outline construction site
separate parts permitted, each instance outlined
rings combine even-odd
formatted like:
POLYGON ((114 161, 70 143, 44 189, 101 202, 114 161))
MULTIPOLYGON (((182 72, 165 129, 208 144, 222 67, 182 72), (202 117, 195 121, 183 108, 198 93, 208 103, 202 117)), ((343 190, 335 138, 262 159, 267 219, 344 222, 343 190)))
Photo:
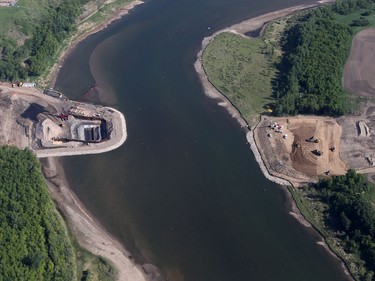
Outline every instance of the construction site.
POLYGON ((284 179, 297 186, 317 181, 319 177, 328 177, 334 175, 343 175, 350 168, 367 175, 371 181, 375 181, 375 132, 375 106, 374 102, 375 92, 375 85, 374 81, 375 69, 373 64, 375 41, 375 29, 367 29, 358 33, 353 40, 350 56, 345 66, 343 83, 344 89, 356 96, 366 97, 366 101, 361 106, 360 113, 344 116, 337 118, 310 116, 302 116, 283 118, 273 118, 269 116, 262 116, 261 120, 254 130, 254 139, 266 168, 271 175, 284 179))
POLYGON ((51 89, 40 91, 31 85, 1 83, 0 88, 0 125, 2 129, 0 133, 0 144, 15 145, 20 148, 29 148, 39 157, 75 155, 99 153, 114 149, 121 145, 126 139, 126 127, 123 115, 118 111, 112 108, 94 105, 70 100, 60 93, 51 89))
POLYGON ((355 169, 357 172, 369 174, 371 180, 375 171, 375 137, 369 133, 375 129, 375 106, 370 106, 361 116, 347 116, 336 119, 328 117, 302 116, 283 118, 272 118, 264 115, 254 130, 254 138, 263 161, 269 173, 274 176, 287 180, 297 186, 317 181, 319 177, 329 177, 333 175, 344 175, 349 168, 355 169))

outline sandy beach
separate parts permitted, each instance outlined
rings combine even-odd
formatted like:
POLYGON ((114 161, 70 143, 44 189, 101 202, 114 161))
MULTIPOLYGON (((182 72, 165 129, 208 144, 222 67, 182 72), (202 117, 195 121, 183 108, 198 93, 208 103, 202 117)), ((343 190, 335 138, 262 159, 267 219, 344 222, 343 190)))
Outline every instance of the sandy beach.
POLYGON ((118 280, 131 281, 161 280, 157 268, 149 264, 138 265, 134 263, 130 253, 113 237, 109 234, 97 220, 85 209, 83 205, 71 190, 68 185, 61 165, 57 158, 50 157, 42 161, 43 167, 43 172, 51 195, 59 210, 62 214, 72 232, 81 246, 95 255, 99 255, 111 261, 118 271, 118 280))
POLYGON ((257 125, 250 129, 250 127, 237 108, 232 104, 230 100, 213 86, 208 79, 202 64, 202 56, 205 49, 212 40, 219 34, 225 32, 229 32, 237 34, 244 37, 250 37, 245 34, 251 32, 261 29, 269 22, 296 12, 311 8, 335 1, 329 0, 324 0, 308 5, 300 5, 265 14, 258 17, 252 18, 218 31, 210 36, 203 39, 201 48, 197 56, 197 59, 194 66, 206 95, 211 98, 218 100, 218 105, 225 107, 231 116, 237 120, 240 125, 245 131, 247 141, 262 172, 267 179, 280 185, 286 193, 290 207, 289 214, 295 218, 300 223, 304 226, 319 234, 320 240, 316 244, 323 246, 328 252, 330 254, 337 258, 347 276, 354 280, 353 276, 350 273, 344 261, 330 249, 328 245, 317 229, 309 222, 302 215, 289 191, 287 190, 286 186, 293 186, 290 182, 284 179, 271 175, 267 169, 265 164, 259 152, 258 145, 255 140, 253 130, 257 125))

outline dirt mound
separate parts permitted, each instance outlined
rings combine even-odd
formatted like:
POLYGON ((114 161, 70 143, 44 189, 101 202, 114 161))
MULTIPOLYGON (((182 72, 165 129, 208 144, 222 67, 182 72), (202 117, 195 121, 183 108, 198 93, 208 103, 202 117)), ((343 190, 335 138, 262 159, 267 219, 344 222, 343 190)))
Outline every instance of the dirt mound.
POLYGON ((315 182, 319 176, 341 175, 345 173, 348 167, 340 158, 340 139, 342 130, 340 125, 334 119, 326 117, 301 117, 281 118, 275 118, 263 117, 261 121, 254 131, 255 140, 258 145, 261 155, 269 172, 274 175, 288 180, 297 185, 307 182, 315 182), (277 124, 275 129, 273 124, 277 124))

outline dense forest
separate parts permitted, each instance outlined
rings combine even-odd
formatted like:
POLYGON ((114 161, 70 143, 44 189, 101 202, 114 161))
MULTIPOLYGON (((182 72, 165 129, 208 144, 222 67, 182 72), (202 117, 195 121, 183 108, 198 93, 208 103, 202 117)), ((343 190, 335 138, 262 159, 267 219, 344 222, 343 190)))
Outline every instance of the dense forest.
POLYGON ((352 39, 357 26, 365 26, 370 23, 366 18, 371 12, 364 13, 362 17, 353 21, 349 24, 336 21, 337 15, 345 15, 357 10, 370 7, 374 2, 366 0, 352 0, 348 1, 337 1, 334 5, 320 7, 305 13, 295 20, 286 31, 283 45, 284 53, 283 60, 277 65, 279 73, 275 83, 276 114, 318 114, 338 116, 349 112, 349 98, 342 86, 343 69, 349 54, 352 39))
POLYGON ((39 23, 32 27, 31 37, 22 46, 18 46, 16 42, 12 39, 0 38, 0 80, 15 80, 38 76, 50 66, 52 65, 53 59, 58 49, 66 38, 76 29, 76 20, 80 13, 82 5, 90 0, 82 0, 78 1, 72 0, 61 1, 57 6, 50 6, 46 14, 39 23))
POLYGON ((62 220, 56 211, 49 196, 41 171, 40 164, 32 153, 28 150, 20 150, 15 147, 0 146, 0 221, 0 280, 8 281, 25 280, 31 281, 50 280, 65 280, 70 281, 76 279, 75 258, 72 246, 62 220))
POLYGON ((343 245, 346 252, 352 254, 359 256, 364 262, 363 266, 366 270, 360 273, 360 279, 368 281, 375 280, 374 271, 375 273, 375 210, 373 198, 375 185, 371 183, 362 175, 358 174, 353 170, 349 170, 345 176, 337 176, 327 179, 320 180, 317 184, 313 186, 317 193, 314 197, 327 204, 327 208, 325 224, 340 240, 343 245))

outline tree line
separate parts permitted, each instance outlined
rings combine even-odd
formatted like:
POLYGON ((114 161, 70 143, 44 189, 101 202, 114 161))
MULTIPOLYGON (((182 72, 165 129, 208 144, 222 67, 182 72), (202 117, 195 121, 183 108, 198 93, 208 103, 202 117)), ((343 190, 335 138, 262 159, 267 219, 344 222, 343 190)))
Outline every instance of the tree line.
POLYGON ((327 204, 328 208, 325 215, 325 223, 328 228, 333 231, 340 240, 343 245, 346 252, 359 256, 364 262, 363 266, 366 270, 360 273, 360 279, 368 281, 375 280, 374 271, 375 273, 375 210, 374 203, 370 197, 373 196, 375 186, 371 183, 362 175, 358 174, 353 170, 349 170, 345 176, 335 176, 329 179, 323 179, 313 186, 317 193, 320 200, 327 204))
POLYGON ((343 69, 349 54, 355 27, 370 24, 366 18, 371 12, 369 11, 349 24, 340 23, 334 18, 338 15, 346 15, 360 9, 369 8, 375 1, 365 0, 340 0, 332 5, 318 8, 304 13, 292 22, 287 29, 282 44, 284 55, 281 61, 277 66, 278 70, 278 75, 274 84, 274 92, 276 100, 276 114, 280 115, 287 114, 291 115, 300 114, 315 114, 336 116, 346 114, 350 111, 349 95, 344 90, 342 85, 343 69))
POLYGON ((55 280, 68 281, 75 280, 76 271, 75 256, 71 242, 59 216, 51 200, 41 172, 40 164, 30 150, 20 150, 15 147, 1 146, 0 151, 0 274, 0 280, 8 281, 25 280, 55 280))
POLYGON ((37 77, 49 67, 50 67, 59 48, 66 38, 72 34, 76 29, 76 20, 80 13, 82 5, 90 1, 84 0, 77 1, 71 0, 62 1, 56 6, 50 6, 49 10, 39 23, 36 23, 30 39, 26 40, 22 46, 17 46, 16 42, 10 39, 4 38, 0 38, 0 46, 2 47, 0 55, 0 80, 13 80, 24 79, 28 77, 37 77))

